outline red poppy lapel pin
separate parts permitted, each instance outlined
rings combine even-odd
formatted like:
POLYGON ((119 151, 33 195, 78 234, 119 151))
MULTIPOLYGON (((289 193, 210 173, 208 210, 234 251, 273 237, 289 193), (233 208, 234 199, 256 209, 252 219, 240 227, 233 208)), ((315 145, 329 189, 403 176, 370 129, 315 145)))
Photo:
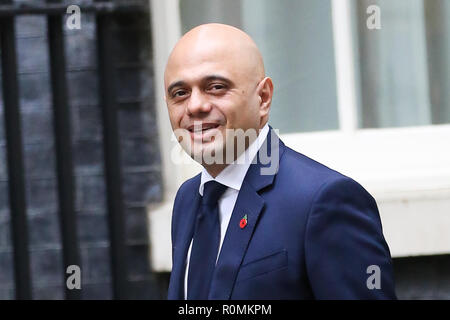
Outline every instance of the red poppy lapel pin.
POLYGON ((245 228, 247 224, 247 215, 245 215, 240 221, 239 225, 241 229, 245 228))

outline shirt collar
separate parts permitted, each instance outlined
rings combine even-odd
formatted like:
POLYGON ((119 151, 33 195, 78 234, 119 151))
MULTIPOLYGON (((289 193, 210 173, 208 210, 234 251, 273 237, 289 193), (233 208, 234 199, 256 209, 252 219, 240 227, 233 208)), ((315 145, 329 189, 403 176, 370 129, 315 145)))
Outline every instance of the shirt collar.
POLYGON ((246 174, 252 162, 263 143, 268 135, 269 129, 268 123, 267 122, 261 130, 256 140, 234 161, 225 168, 215 179, 209 174, 205 168, 202 169, 201 176, 201 182, 199 188, 199 192, 202 197, 203 193, 204 184, 209 181, 214 180, 228 187, 238 191, 240 190, 242 184, 246 174), (247 161, 244 159, 248 159, 247 161))

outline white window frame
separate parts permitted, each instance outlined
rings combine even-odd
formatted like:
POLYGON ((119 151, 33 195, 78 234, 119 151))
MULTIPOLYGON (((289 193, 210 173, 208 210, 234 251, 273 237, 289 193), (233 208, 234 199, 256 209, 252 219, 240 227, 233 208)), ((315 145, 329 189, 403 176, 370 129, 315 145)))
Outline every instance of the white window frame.
MULTIPOLYGON (((351 20, 351 0, 332 0, 332 12, 335 55, 338 109, 340 129, 335 131, 284 134, 280 137, 289 147, 353 178, 362 184, 377 199, 384 230, 384 234, 394 257, 450 253, 450 175, 450 125, 442 125, 381 129, 359 129, 357 121, 357 89, 351 20)), ((171 251, 170 224, 174 197, 180 185, 187 179, 200 172, 201 166, 183 154, 186 164, 178 165, 171 161, 171 154, 177 144, 173 136, 164 99, 163 75, 167 58, 173 46, 181 35, 179 0, 150 0, 151 5, 155 76, 156 106, 162 164, 164 191, 164 202, 148 207, 152 266, 154 271, 171 271, 171 251)))

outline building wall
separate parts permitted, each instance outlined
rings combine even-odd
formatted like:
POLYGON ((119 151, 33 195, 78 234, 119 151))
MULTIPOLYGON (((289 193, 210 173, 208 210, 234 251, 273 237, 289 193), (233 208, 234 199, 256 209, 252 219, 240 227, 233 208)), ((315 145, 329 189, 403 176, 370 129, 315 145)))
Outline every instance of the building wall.
MULTIPOLYGON (((119 128, 123 181, 123 194, 125 206, 128 278, 131 298, 159 298, 159 292, 156 280, 150 269, 146 206, 150 203, 160 201, 162 192, 158 138, 155 121, 152 53, 149 14, 140 14, 129 17, 117 16, 114 20, 113 32, 116 46, 111 53, 115 58, 117 104, 119 109, 119 128)), ((64 299, 64 287, 61 237, 59 228, 56 169, 52 117, 46 18, 42 16, 21 16, 16 19, 16 37, 18 57, 20 107, 22 118, 29 244, 33 299, 64 299)), ((111 277, 103 154, 101 115, 99 101, 96 30, 94 15, 81 13, 81 30, 65 30, 65 39, 67 66, 67 75, 72 126, 75 174, 75 207, 77 216, 82 278, 82 298, 87 299, 95 298, 106 299, 112 298, 111 277)), ((14 299, 14 285, 10 213, 8 207, 8 181, 4 127, 3 102, 0 98, 0 299, 14 299)))

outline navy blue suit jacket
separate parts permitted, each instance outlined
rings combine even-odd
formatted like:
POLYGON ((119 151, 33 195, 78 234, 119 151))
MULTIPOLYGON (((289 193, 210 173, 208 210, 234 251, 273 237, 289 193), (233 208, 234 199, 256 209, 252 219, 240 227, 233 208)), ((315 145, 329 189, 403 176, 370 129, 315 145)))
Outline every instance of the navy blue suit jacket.
MULTIPOLYGON (((271 129, 265 142, 272 153, 277 147, 279 152, 278 171, 271 175, 261 175, 261 168, 273 165, 261 162, 259 151, 256 162, 251 165, 244 180, 232 214, 212 280, 209 299, 396 299, 390 252, 382 233, 382 228, 376 203, 372 196, 357 182, 285 146, 281 140, 274 144, 271 138, 275 133, 271 129), (367 282, 374 283, 369 277, 379 277, 379 288, 369 289, 367 282), (248 225, 240 229, 239 222, 247 214, 248 225), (374 265, 379 267, 379 273, 375 274, 366 268, 374 265)), ((200 182, 200 174, 185 182, 180 188, 175 199, 172 221, 172 250, 173 264, 168 294, 168 299, 184 299, 184 281, 187 253, 192 237, 196 214, 201 198, 198 191, 200 182)))

